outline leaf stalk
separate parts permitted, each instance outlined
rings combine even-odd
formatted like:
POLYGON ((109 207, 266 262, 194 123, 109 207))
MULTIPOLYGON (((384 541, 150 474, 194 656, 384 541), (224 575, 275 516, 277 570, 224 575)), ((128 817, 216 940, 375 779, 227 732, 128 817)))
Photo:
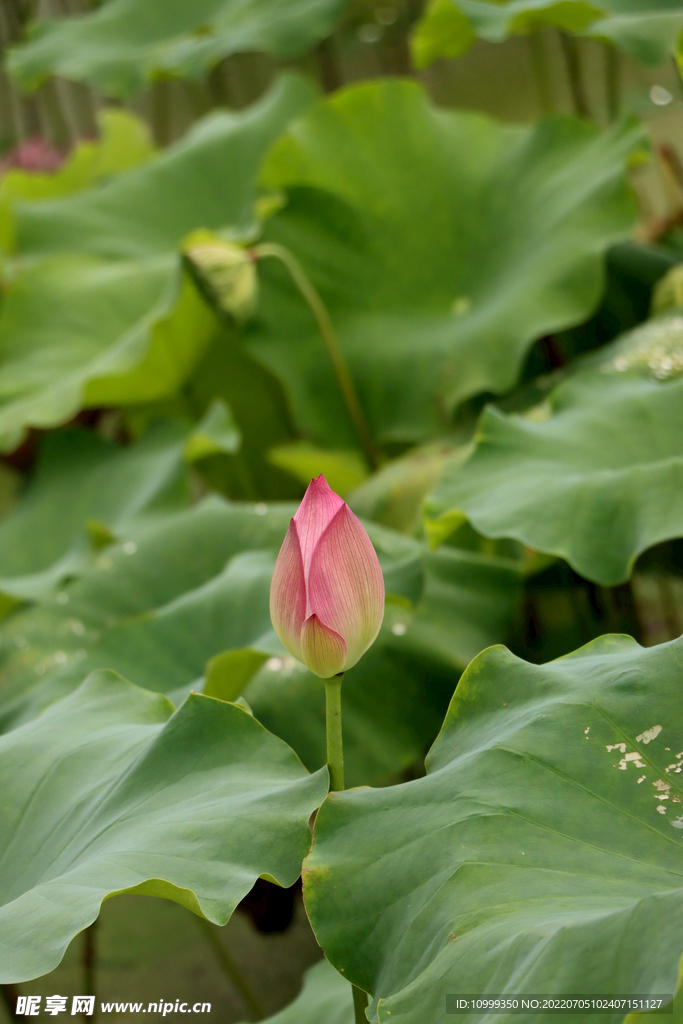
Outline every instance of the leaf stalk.
POLYGON ((612 123, 618 119, 620 113, 621 99, 620 93, 621 77, 621 70, 619 52, 616 47, 606 43, 604 48, 605 64, 605 85, 608 121, 612 123))
POLYGON ((263 1019, 265 1013, 221 940, 216 926, 204 917, 197 917, 198 923, 208 943, 211 947, 225 974, 239 992, 244 1002, 257 1020, 263 1019))
POLYGON ((568 82, 574 110, 577 116, 590 118, 590 111, 582 77, 580 53, 577 40, 564 32, 560 32, 560 40, 566 67, 568 82))
POLYGON ((89 995, 96 995, 97 940, 98 921, 97 919, 82 932, 82 981, 84 994, 89 995))
POLYGON ((529 50, 532 73, 541 113, 546 116, 551 113, 554 107, 548 62, 543 39, 539 32, 531 32, 528 37, 529 50))
POLYGON ((380 460, 369 430, 355 387, 337 339, 329 313, 321 297, 298 260, 288 249, 278 243, 264 242, 253 246, 250 251, 256 259, 267 257, 277 258, 284 264, 297 288, 307 303, 313 314, 333 366, 346 407, 354 426, 371 469, 377 469, 380 460))
POLYGON ((355 1020, 355 1024, 367 1024, 368 1019, 365 1011, 368 1004, 368 998, 367 993, 354 985, 353 988, 353 997, 355 1020))

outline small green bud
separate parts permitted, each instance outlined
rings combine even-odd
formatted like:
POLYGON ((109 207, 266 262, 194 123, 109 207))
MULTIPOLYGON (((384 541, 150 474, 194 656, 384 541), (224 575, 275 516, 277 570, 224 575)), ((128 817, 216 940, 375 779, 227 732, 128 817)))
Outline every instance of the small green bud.
POLYGON ((228 313, 239 322, 246 322, 255 312, 258 294, 258 279, 254 260, 249 251, 240 245, 225 241, 207 231, 194 232, 185 242, 184 254, 199 285, 213 303, 223 312, 228 313))

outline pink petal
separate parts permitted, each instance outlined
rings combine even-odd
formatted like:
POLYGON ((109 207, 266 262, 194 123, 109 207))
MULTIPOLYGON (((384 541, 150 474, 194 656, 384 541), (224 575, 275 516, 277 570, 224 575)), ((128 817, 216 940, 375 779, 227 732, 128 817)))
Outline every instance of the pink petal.
POLYGON ((292 519, 275 564, 270 591, 270 611, 273 627, 279 639, 290 653, 299 660, 303 660, 300 639, 306 611, 306 591, 302 560, 296 522, 292 519))
POLYGON ((370 539, 357 518, 344 502, 316 545, 307 579, 307 610, 344 638, 347 652, 345 668, 351 668, 373 642, 380 628, 384 612, 384 583, 381 569, 370 539))
POLYGON ((324 679, 331 678, 344 670, 346 661, 346 645, 343 638, 336 632, 321 622, 317 615, 313 614, 305 621, 301 634, 302 659, 310 671, 324 679))
POLYGON ((301 547, 301 552, 305 577, 307 578, 314 549, 320 537, 343 503, 342 499, 330 488, 322 474, 317 478, 312 480, 294 517, 301 547))

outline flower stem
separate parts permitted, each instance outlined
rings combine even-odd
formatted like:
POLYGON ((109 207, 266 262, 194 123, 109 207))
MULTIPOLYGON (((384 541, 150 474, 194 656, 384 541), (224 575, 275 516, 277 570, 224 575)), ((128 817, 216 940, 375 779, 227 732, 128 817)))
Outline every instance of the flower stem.
POLYGON ((331 791, 339 791, 344 789, 344 775, 342 729, 341 708, 341 696, 342 674, 329 679, 325 680, 326 702, 326 728, 327 750, 327 763, 330 776, 331 791))
POLYGON ((379 464, 379 458, 370 434, 355 388, 354 384, 343 356, 326 306, 299 261, 290 251, 280 244, 265 242, 252 247, 251 252, 256 259, 270 256, 279 259, 286 267, 299 291, 313 313, 334 369, 340 389, 350 417, 353 423, 371 469, 376 470, 379 464))
MULTIPOLYGON (((341 692, 343 673, 324 681, 326 694, 326 728, 327 750, 327 764, 330 775, 330 787, 332 791, 340 791, 344 789, 344 775, 341 706, 341 692)), ((367 1024, 367 1017, 364 1011, 368 1004, 368 997, 366 992, 353 985, 353 998, 355 1018, 355 1024, 367 1024)))

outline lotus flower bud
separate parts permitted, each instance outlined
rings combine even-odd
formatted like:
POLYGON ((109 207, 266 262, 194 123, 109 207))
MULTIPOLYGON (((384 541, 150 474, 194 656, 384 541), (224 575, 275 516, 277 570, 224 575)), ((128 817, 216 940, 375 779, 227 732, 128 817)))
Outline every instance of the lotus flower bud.
POLYGON ((213 303, 221 310, 230 314, 239 322, 246 322, 253 314, 257 305, 258 283, 255 263, 250 254, 244 247, 224 241, 208 232, 201 230, 192 234, 185 240, 184 253, 197 281, 213 303))
POLYGON ((322 679, 328 679, 352 667, 375 640, 382 621, 384 610, 384 581, 375 551, 367 534, 357 518, 321 475, 312 481, 290 525, 276 562, 270 591, 270 613, 275 632, 289 652, 322 679))

